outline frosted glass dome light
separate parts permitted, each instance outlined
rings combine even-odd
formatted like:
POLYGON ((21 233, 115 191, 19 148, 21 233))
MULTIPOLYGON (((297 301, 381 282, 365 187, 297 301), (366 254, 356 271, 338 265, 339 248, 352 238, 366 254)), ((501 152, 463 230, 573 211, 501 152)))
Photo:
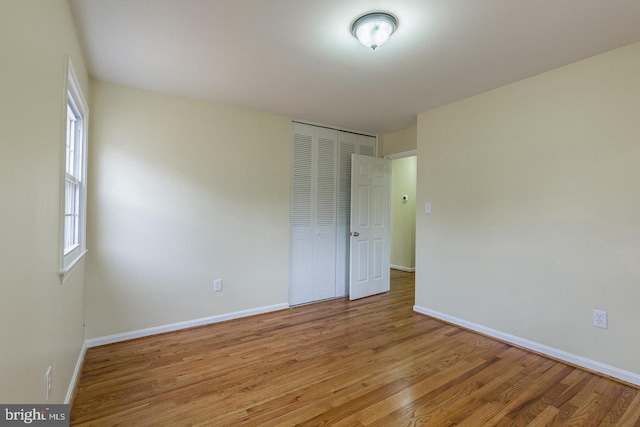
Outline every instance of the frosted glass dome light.
POLYGON ((393 16, 387 13, 381 12, 367 13, 355 20, 352 26, 352 34, 365 46, 374 50, 386 42, 397 27, 397 19, 393 16))

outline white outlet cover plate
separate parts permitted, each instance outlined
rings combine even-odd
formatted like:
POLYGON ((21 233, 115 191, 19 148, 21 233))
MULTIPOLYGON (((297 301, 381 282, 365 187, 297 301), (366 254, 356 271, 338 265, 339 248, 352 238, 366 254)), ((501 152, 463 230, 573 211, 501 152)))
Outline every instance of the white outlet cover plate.
POLYGON ((607 311, 597 310, 593 309, 593 326, 606 329, 608 326, 607 311))

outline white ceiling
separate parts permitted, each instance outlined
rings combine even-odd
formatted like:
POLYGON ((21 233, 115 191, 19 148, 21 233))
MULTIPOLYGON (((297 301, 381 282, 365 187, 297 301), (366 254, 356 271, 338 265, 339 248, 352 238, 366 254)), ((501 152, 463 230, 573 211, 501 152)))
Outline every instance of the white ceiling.
POLYGON ((103 81, 269 112, 300 119, 368 132, 387 133, 415 124, 417 113, 640 40, 640 0, 69 0, 84 47, 91 76, 103 81), (398 30, 385 45, 374 51, 363 47, 350 33, 351 23, 361 14, 377 10, 388 11, 399 18, 398 30))

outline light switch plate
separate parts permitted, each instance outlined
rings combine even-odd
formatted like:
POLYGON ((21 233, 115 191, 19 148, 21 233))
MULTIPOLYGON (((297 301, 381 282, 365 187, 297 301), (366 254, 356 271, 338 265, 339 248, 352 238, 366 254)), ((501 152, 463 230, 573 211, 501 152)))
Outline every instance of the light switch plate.
POLYGON ((425 214, 431 214, 432 209, 431 208, 431 203, 425 203, 424 206, 424 210, 425 214))

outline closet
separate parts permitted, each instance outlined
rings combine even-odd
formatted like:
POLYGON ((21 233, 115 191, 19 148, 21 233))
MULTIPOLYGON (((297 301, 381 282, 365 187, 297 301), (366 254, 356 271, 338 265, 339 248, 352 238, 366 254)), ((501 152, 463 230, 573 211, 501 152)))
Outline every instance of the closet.
POLYGON ((351 172, 351 153, 376 156, 376 137, 294 122, 292 145, 292 180, 290 250, 290 305, 296 305, 346 295, 348 291, 349 273, 349 251, 351 172))

